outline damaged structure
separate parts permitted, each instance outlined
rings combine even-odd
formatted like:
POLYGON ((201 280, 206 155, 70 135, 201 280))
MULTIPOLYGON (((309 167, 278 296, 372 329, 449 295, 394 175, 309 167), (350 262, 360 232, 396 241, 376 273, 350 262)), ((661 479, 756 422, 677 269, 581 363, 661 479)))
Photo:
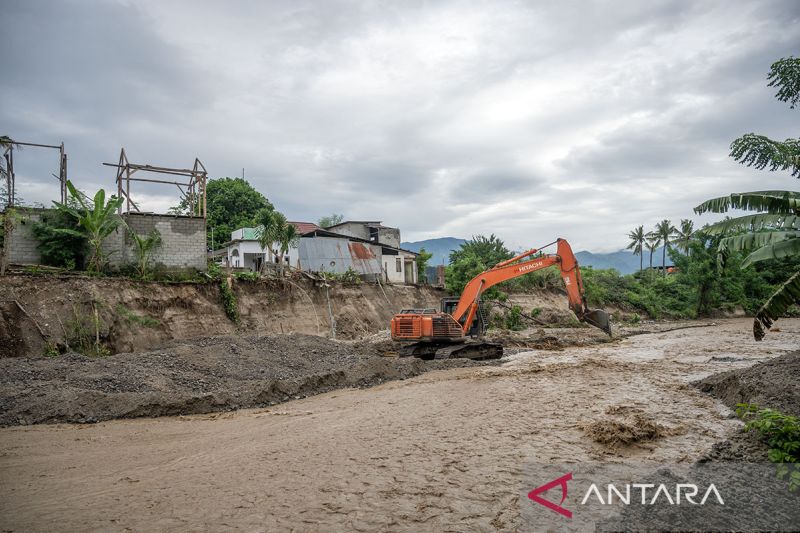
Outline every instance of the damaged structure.
MULTIPOLYGON (((103 248, 110 266, 117 268, 136 262, 135 244, 131 232, 144 237, 157 229, 161 238, 161 244, 153 251, 151 259, 154 266, 167 270, 206 270, 206 199, 205 192, 207 172, 198 158, 191 169, 172 168, 130 163, 122 148, 118 164, 103 163, 116 169, 116 188, 118 197, 125 199, 116 216, 123 222, 103 241, 103 248), (146 182, 160 184, 171 184, 177 186, 186 209, 186 214, 160 214, 142 211, 135 200, 131 187, 131 182, 146 182), (160 174, 159 178, 143 177, 143 173, 160 174), (184 178, 163 179, 164 175, 184 178)), ((24 207, 19 210, 8 245, 8 263, 21 265, 28 264, 42 264, 37 242, 32 227, 53 209, 24 207)), ((61 203, 66 202, 66 158, 62 147, 47 146, 61 149, 61 203)))
MULTIPOLYGON (((300 236, 296 247, 290 249, 284 260, 287 266, 308 272, 343 274, 349 270, 354 270, 365 280, 379 280, 390 283, 418 284, 416 262, 417 253, 400 248, 400 230, 382 225, 378 222, 348 221, 326 229, 311 223, 293 222, 300 236)), ((258 231, 254 228, 241 228, 232 232, 230 241, 224 244, 222 249, 211 254, 227 266, 258 271, 268 255, 258 242, 258 231)))

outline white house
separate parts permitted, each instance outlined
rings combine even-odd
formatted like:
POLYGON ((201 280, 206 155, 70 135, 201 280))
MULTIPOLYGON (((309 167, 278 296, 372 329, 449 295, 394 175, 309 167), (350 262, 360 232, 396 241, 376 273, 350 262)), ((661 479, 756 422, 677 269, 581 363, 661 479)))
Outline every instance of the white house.
MULTIPOLYGON (((312 223, 290 222, 296 226, 300 235, 297 245, 289 250, 284 259, 285 265, 309 272, 330 272, 340 274, 351 269, 368 278, 377 278, 390 283, 417 284, 416 253, 394 246, 395 242, 399 243, 399 229, 380 227, 390 244, 381 242, 378 231, 366 234, 372 238, 364 239, 355 235, 362 233, 359 224, 381 225, 376 223, 347 222, 339 225, 347 234, 326 230, 312 223)), ((240 228, 233 232, 224 249, 210 253, 211 257, 222 257, 222 263, 231 267, 259 271, 264 261, 268 261, 268 253, 259 245, 256 228, 240 228)), ((367 232, 372 228, 366 227, 367 232)))

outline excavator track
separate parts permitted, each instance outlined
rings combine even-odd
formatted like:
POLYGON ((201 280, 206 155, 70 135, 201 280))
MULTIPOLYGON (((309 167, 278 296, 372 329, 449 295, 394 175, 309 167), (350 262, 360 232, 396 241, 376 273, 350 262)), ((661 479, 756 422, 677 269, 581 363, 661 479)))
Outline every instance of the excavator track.
POLYGON ((417 357, 424 360, 438 360, 460 358, 465 358, 475 360, 481 360, 498 359, 502 357, 503 353, 503 348, 502 344, 478 341, 479 342, 453 343, 427 343, 425 342, 415 343, 403 346, 399 351, 400 356, 410 356, 417 357))

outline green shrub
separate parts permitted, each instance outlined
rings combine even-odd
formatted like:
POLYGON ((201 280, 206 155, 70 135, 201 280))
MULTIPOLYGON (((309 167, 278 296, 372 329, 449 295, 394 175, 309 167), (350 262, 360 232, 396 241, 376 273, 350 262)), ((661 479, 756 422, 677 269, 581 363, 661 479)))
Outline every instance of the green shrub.
POLYGON ((145 327, 156 327, 162 324, 160 321, 151 317, 138 315, 123 304, 118 304, 116 307, 117 314, 128 324, 134 325, 133 324, 145 327))
POLYGON ((57 210, 46 210, 41 213, 39 221, 31 224, 32 232, 37 241, 37 249, 40 255, 42 264, 73 270, 77 268, 83 268, 87 252, 88 242, 86 236, 78 232, 74 218, 67 213, 57 210))
POLYGON ((769 446, 768 456, 771 462, 779 464, 777 473, 779 478, 787 478, 789 485, 789 490, 793 492, 800 488, 800 454, 800 423, 796 417, 785 415, 775 410, 767 408, 760 408, 755 404, 739 403, 736 412, 739 417, 746 422, 744 431, 757 430, 769 446))
POLYGON ((522 311, 521 307, 516 305, 512 305, 506 316, 505 325, 507 329, 514 331, 519 331, 525 329, 522 318, 522 311))
POLYGON ((237 300, 234 292, 229 284, 227 279, 222 279, 219 284, 221 301, 226 315, 234 324, 238 324, 240 319, 237 300))
POLYGON ((260 274, 257 272, 238 272, 233 274, 233 277, 239 281, 254 282, 260 280, 260 274))

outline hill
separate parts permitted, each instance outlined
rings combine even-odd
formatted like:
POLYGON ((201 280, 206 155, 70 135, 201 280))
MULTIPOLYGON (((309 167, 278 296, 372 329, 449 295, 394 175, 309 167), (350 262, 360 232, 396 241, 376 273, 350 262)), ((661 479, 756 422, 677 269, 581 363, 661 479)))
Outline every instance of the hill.
POLYGON ((402 242, 400 247, 412 251, 417 252, 424 247, 426 251, 433 254, 433 256, 428 264, 432 266, 443 264, 445 265, 449 264, 449 256, 450 252, 459 248, 462 243, 467 241, 464 239, 449 237, 439 238, 413 242, 402 242))
MULTIPOLYGON (((630 274, 639 270, 640 258, 627 250, 621 250, 610 253, 595 253, 588 251, 582 251, 575 253, 580 265, 601 269, 614 268, 622 274, 630 274)), ((428 265, 449 264, 449 255, 452 250, 458 249, 465 239, 449 237, 412 242, 404 242, 400 244, 402 248, 417 252, 423 247, 429 252, 434 254, 428 265)), ((660 247, 653 255, 653 262, 654 266, 661 264, 661 256, 662 250, 660 247)), ((643 261, 645 268, 649 265, 649 253, 645 252, 643 261)))

